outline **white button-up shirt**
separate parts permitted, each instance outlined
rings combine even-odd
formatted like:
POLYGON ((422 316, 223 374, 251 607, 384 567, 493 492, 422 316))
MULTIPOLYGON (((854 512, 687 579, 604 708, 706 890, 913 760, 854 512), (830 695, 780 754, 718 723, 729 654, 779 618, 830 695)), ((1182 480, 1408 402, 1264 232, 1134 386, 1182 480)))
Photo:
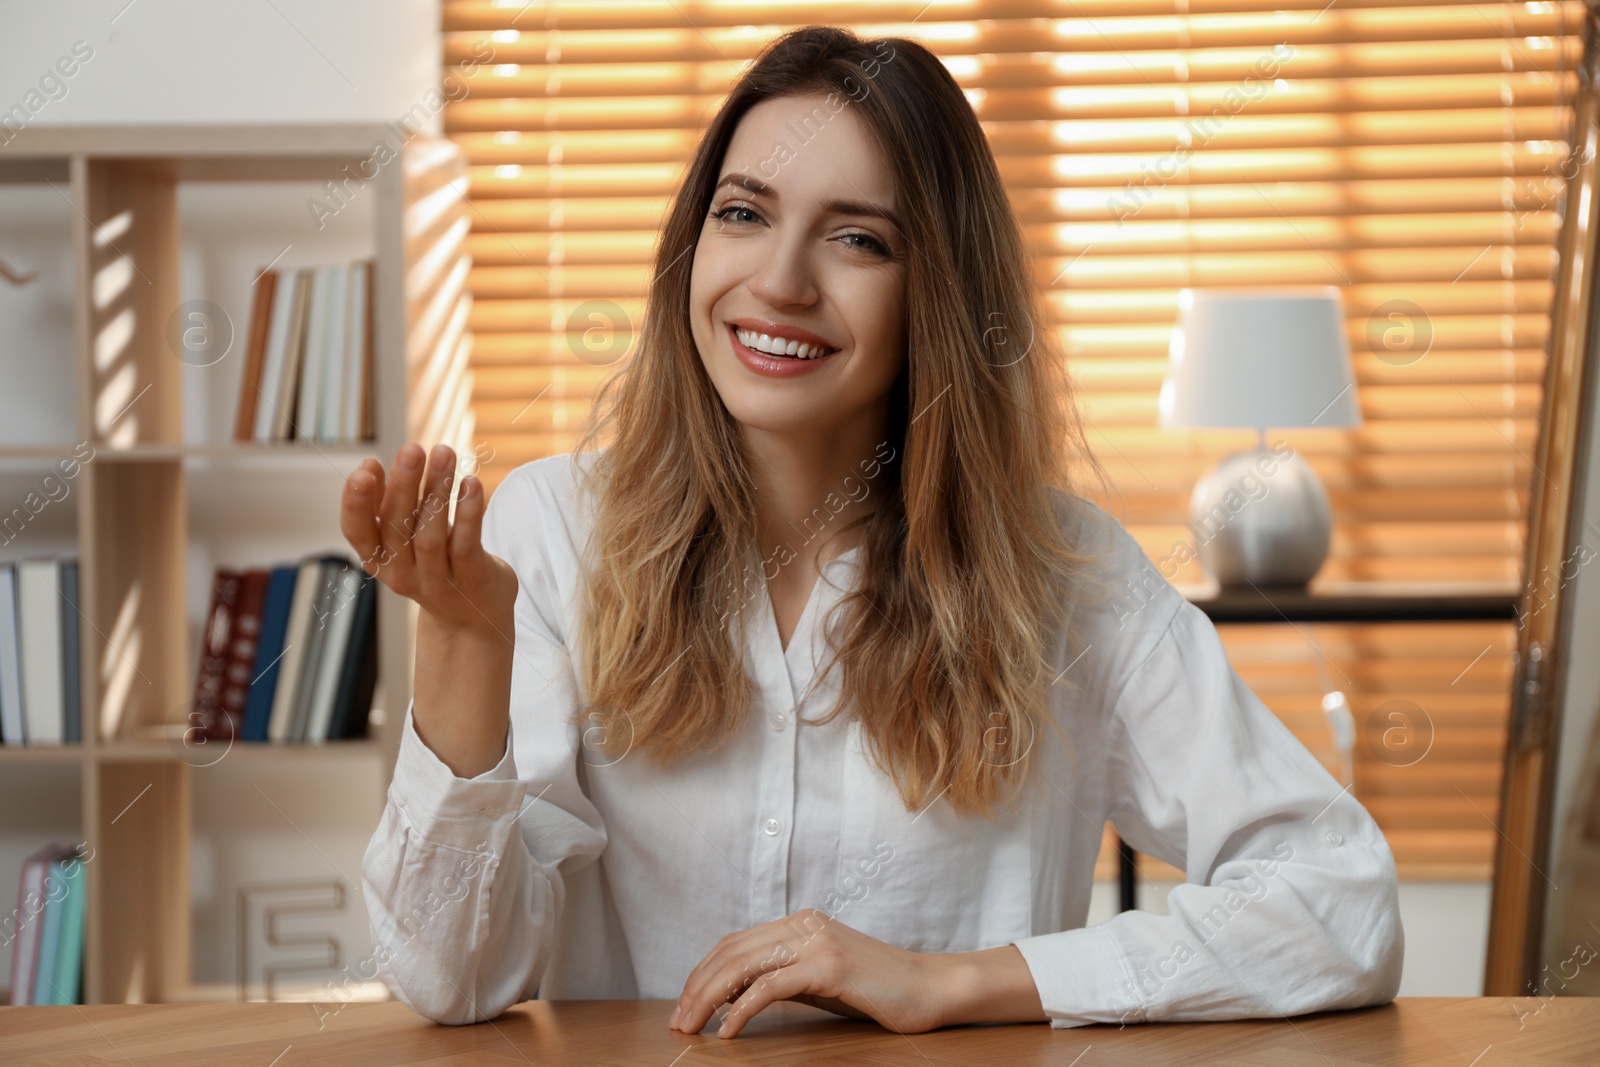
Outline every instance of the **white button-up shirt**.
POLYGON ((846 711, 824 726, 803 722, 832 707, 839 669, 805 693, 825 655, 825 612, 852 583, 861 549, 851 548, 825 565, 785 650, 762 582, 742 609, 755 612, 745 650, 757 701, 740 731, 720 748, 665 770, 643 751, 606 755, 579 710, 586 704, 573 668, 579 560, 593 517, 567 454, 525 464, 509 474, 488 503, 482 541, 519 575, 508 747, 498 766, 469 780, 455 776, 419 739, 408 707, 392 787, 362 867, 378 972, 401 1001, 440 1023, 489 1019, 521 999, 676 999, 692 970, 724 935, 813 907, 865 934, 912 951, 959 952, 1015 944, 1029 968, 1052 1025, 1274 1016, 1387 1002, 1398 991, 1403 947, 1394 859, 1377 825, 1232 670, 1210 620, 1160 577, 1136 541, 1097 505, 1051 490, 1074 544, 1099 551, 1111 595, 1076 607, 1077 654, 1055 633, 1053 678, 1070 671, 1078 691, 1051 682, 1050 709, 1072 744, 1042 729, 1027 799, 995 822, 957 815, 941 798, 911 813, 864 751, 855 718, 846 711), (1168 898, 1168 915, 1132 910, 1085 929, 1095 863, 1107 819, 1130 845, 1186 872, 1168 898))

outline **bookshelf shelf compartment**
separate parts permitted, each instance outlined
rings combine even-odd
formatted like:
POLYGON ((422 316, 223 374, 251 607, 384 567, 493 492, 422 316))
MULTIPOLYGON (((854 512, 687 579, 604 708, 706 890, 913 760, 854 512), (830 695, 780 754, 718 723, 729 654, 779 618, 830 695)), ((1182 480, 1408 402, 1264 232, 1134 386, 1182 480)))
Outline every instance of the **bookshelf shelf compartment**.
MULTIPOLYGON (((8 269, 27 281, 17 284, 0 282, 0 322, 5 323, 4 347, 17 355, 8 360, 0 393, 0 453, 54 459, 54 441, 71 432, 74 425, 77 388, 73 330, 73 301, 76 283, 72 250, 75 212, 63 192, 67 187, 64 160, 55 173, 37 175, 34 180, 0 181, 0 257, 8 269)), ((0 175, 21 179, 12 161, 0 165, 0 175)), ((62 454, 72 454, 70 443, 62 454)))
MULTIPOLYGON (((0 747, 6 780, 76 781, 73 825, 96 853, 86 872, 84 996, 89 1003, 160 1002, 193 991, 191 872, 194 786, 248 790, 252 771, 289 766, 300 760, 356 760, 386 790, 410 693, 415 611, 383 587, 377 594, 378 675, 367 737, 336 742, 234 742, 216 762, 182 744, 198 666, 192 586, 199 564, 267 568, 316 547, 350 553, 336 533, 339 482, 368 455, 388 464, 403 442, 446 443, 469 456, 473 424, 458 402, 471 391, 464 293, 467 165, 459 147, 420 134, 397 144, 395 129, 380 124, 84 127, 26 128, 12 137, 0 162, 0 221, 7 202, 59 206, 50 236, 31 245, 58 255, 50 274, 63 288, 57 393, 71 385, 65 408, 14 441, 0 440, 0 503, 6 506, 64 458, 82 461, 68 494, 0 547, 0 558, 77 553, 81 579, 80 671, 83 744, 0 747), (251 442, 231 440, 249 315, 235 315, 235 348, 222 372, 180 359, 167 335, 193 277, 213 279, 215 263, 196 261, 183 233, 191 222, 223 241, 234 275, 259 273, 291 238, 277 229, 284 203, 304 210, 304 193, 285 184, 335 181, 382 143, 393 151, 336 221, 349 232, 324 247, 325 234, 302 242, 274 269, 345 260, 352 247, 371 260, 371 425, 377 434, 364 440, 251 442), (249 186, 260 186, 274 202, 257 232, 235 239, 233 227, 205 229, 230 215, 229 198, 249 186), (452 356, 419 396, 412 389, 416 356, 448 348, 452 356), (224 395, 229 406, 224 429, 215 411, 224 395), (253 494, 277 508, 242 506, 253 494)), ((15 346, 0 356, 0 376, 30 384, 12 372, 27 356, 15 346)), ((0 893, 16 884, 18 868, 9 853, 0 858, 0 893)))

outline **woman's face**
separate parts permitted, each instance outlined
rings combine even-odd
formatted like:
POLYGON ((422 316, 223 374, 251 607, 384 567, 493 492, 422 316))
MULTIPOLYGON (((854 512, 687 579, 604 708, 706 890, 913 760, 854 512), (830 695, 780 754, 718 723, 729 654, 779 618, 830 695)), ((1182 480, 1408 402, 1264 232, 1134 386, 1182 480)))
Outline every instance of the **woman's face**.
POLYGON ((771 98, 754 107, 741 119, 728 148, 693 257, 690 304, 693 337, 709 376, 732 416, 747 428, 854 443, 855 435, 836 430, 861 426, 864 411, 876 433, 886 408, 887 393, 905 361, 905 240, 895 218, 895 183, 891 170, 845 96, 806 95, 771 98), (792 351, 803 341, 825 354, 814 360, 763 355, 776 340, 792 351))

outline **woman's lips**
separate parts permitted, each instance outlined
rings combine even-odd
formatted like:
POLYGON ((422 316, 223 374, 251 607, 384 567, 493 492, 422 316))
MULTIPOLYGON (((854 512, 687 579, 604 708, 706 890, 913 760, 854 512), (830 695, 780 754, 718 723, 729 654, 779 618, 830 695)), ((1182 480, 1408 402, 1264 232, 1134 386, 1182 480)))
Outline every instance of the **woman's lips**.
POLYGON ((773 356, 750 348, 739 340, 736 327, 728 324, 727 331, 735 354, 746 367, 755 373, 770 377, 792 377, 808 373, 830 362, 842 349, 825 355, 807 359, 773 356))

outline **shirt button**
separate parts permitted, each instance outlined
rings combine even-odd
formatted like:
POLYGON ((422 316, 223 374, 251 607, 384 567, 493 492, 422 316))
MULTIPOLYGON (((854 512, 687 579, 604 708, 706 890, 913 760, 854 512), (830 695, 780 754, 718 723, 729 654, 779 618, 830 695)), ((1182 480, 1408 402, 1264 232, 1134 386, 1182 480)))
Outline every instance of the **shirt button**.
POLYGON ((1343 837, 1338 831, 1330 830, 1325 834, 1325 839, 1329 847, 1337 847, 1342 844, 1343 837))
POLYGON ((765 832, 769 835, 777 835, 782 827, 779 821, 774 818, 769 818, 764 825, 765 832))
POLYGON ((771 728, 775 731, 780 732, 784 730, 787 722, 786 716, 782 713, 773 713, 770 719, 771 728))

